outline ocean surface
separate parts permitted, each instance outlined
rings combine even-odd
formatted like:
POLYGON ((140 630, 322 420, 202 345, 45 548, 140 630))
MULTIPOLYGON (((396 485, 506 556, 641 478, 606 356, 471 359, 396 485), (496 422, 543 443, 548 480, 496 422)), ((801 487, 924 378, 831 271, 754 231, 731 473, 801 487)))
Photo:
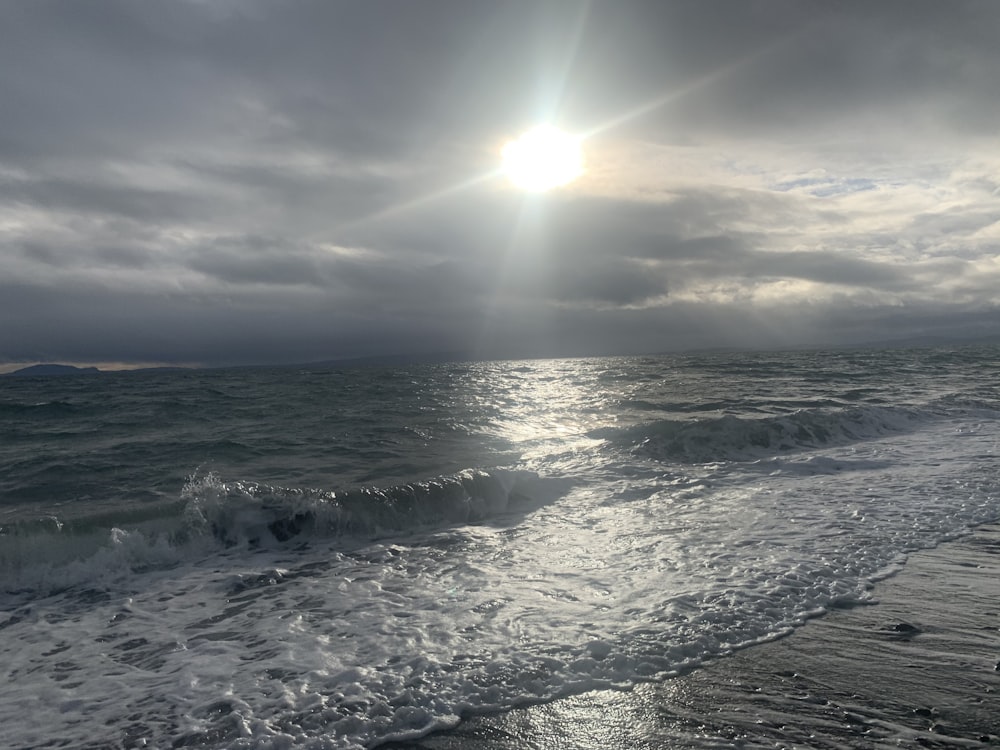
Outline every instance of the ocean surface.
POLYGON ((6 747, 115 748, 119 747, 362 748, 455 726, 461 718, 590 691, 666 679, 730 652, 779 637, 826 610, 865 602, 873 581, 897 571, 907 552, 933 546, 1000 515, 1000 347, 956 349, 691 355, 470 363, 353 369, 291 368, 119 373, 43 378, 0 378, 0 744, 6 747))

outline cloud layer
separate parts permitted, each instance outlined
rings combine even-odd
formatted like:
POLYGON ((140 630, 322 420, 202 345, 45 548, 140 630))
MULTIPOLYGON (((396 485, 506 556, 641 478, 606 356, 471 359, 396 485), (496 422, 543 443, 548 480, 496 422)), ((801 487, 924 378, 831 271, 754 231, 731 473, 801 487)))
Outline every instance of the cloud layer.
POLYGON ((31 361, 248 363, 296 361, 377 354, 459 351, 497 357, 670 350, 689 347, 821 345, 924 335, 977 336, 1000 332, 1000 56, 994 37, 1000 6, 988 0, 949 2, 460 2, 133 3, 104 0, 89 3, 35 2, 0 6, 0 364, 31 361), (569 187, 540 196, 521 194, 494 173, 504 140, 546 119, 587 137, 587 174, 569 187))

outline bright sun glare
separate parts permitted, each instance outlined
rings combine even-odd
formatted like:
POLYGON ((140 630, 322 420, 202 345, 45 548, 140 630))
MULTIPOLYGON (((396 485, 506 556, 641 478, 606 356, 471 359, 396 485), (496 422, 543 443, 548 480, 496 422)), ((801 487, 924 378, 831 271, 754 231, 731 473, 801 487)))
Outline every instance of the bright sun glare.
POLYGON ((528 191, 542 192, 567 184, 580 175, 583 170, 581 139, 550 126, 540 126, 529 131, 504 146, 502 153, 504 171, 514 185, 528 191))

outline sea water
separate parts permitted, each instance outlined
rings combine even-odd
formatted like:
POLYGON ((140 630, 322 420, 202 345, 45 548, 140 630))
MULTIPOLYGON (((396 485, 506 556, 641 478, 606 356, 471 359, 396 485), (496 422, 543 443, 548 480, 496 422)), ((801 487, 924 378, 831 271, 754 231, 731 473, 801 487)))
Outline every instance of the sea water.
POLYGON ((456 725, 462 718, 592 690, 663 680, 737 649, 779 637, 829 608, 866 601, 873 581, 899 568, 908 551, 931 546, 1000 515, 1000 347, 958 349, 730 354, 463 363, 390 368, 291 368, 115 373, 66 378, 0 378, 0 744, 10 747, 117 747, 360 748, 456 725))

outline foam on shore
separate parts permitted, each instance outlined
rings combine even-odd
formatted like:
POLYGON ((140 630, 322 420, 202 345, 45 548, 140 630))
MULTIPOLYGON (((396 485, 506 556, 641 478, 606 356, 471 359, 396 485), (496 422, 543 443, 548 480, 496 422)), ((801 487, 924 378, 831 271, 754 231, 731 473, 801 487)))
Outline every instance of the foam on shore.
POLYGON ((497 715, 470 719, 451 732, 429 736, 418 744, 392 745, 397 750, 496 750, 544 748, 754 748, 795 747, 854 748, 909 747, 952 748, 997 746, 1000 739, 1000 524, 979 526, 970 536, 911 555, 901 573, 878 584, 872 605, 832 611, 781 640, 745 649, 687 674, 656 684, 641 684, 629 692, 601 691, 497 715))

